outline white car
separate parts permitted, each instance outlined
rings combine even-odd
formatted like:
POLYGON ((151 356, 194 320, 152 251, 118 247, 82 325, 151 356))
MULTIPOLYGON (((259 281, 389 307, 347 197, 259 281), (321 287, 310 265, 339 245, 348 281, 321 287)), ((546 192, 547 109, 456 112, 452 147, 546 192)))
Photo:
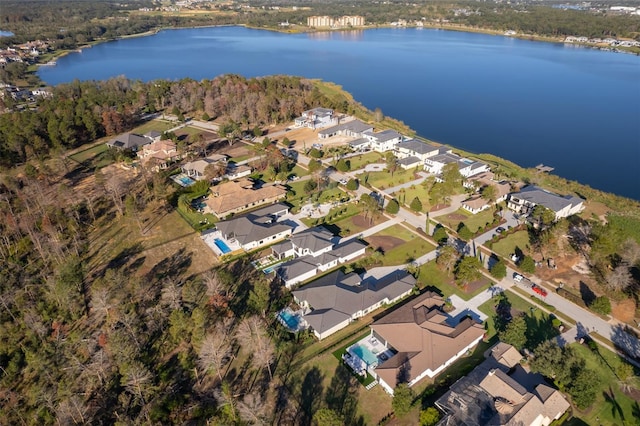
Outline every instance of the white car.
POLYGON ((522 281, 524 277, 522 275, 515 273, 514 272, 513 279, 516 282, 520 282, 522 281))
POLYGON ((340 184, 345 185, 349 182, 345 179, 340 179, 339 182, 340 184))

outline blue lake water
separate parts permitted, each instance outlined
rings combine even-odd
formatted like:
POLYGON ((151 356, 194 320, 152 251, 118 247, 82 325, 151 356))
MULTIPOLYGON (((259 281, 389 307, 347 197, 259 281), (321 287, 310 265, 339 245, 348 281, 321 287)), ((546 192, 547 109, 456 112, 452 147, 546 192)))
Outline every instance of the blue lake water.
POLYGON ((155 35, 105 43, 59 59, 57 66, 40 68, 39 75, 50 84, 79 80, 98 80, 120 75, 142 80, 191 78, 199 80, 227 73, 235 73, 250 77, 274 74, 290 74, 336 82, 352 93, 357 100, 370 109, 381 108, 384 114, 403 121, 426 138, 474 152, 491 153, 528 167, 542 163, 555 167, 555 174, 604 190, 640 200, 640 57, 555 43, 542 43, 497 36, 427 29, 379 29, 294 35, 236 27, 164 30, 155 35))

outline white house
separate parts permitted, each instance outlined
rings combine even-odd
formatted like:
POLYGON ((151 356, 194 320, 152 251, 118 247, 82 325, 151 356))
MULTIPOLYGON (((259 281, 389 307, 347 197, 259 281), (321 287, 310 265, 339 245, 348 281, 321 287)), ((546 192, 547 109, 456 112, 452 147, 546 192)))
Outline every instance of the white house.
POLYGON ((216 225, 217 230, 221 233, 222 237, 229 242, 237 242, 245 251, 249 251, 264 246, 270 245, 291 235, 292 231, 292 227, 282 223, 278 223, 277 219, 288 212, 289 207, 281 203, 277 203, 271 205, 244 215, 236 217, 227 221, 218 222, 216 225))
POLYGON ((403 140, 403 136, 399 133, 393 130, 385 130, 378 133, 366 132, 364 135, 370 142, 372 149, 378 152, 385 152, 393 150, 397 144, 403 140))
POLYGON ((487 164, 461 157, 459 155, 452 153, 450 149, 444 147, 440 149, 440 153, 434 156, 431 156, 425 159, 425 169, 431 173, 436 174, 440 174, 445 165, 452 163, 457 163, 461 175, 466 178, 488 171, 490 170, 487 164))
POLYGON ((362 138, 366 132, 373 132, 373 126, 365 123, 359 120, 351 120, 353 121, 344 122, 335 126, 333 126, 318 132, 318 137, 321 139, 326 139, 335 136, 345 136, 357 138, 362 138))
POLYGON ((302 115, 294 120, 295 127, 307 127, 313 129, 322 128, 338 124, 338 120, 332 109, 322 108, 314 108, 314 109, 303 112, 302 115))
POLYGON ((188 176, 196 180, 200 180, 206 178, 205 170, 207 166, 214 164, 220 164, 220 167, 224 167, 226 170, 227 164, 227 157, 223 155, 219 154, 213 154, 205 158, 186 163, 181 167, 183 172, 188 176))
POLYGON ((426 159, 436 155, 440 152, 440 148, 434 146, 415 139, 411 139, 399 142, 395 147, 395 155, 399 160, 398 162, 402 168, 407 169, 419 166, 424 167, 426 159))
POLYGON ((276 272, 288 289, 296 285, 310 279, 320 272, 326 271, 339 265, 348 262, 365 253, 366 245, 358 240, 351 240, 343 243, 335 244, 333 234, 321 227, 315 227, 295 234, 288 240, 272 247, 272 254, 281 260, 295 255, 296 259, 283 263, 276 272))
POLYGON ((542 205, 555 213, 555 221, 580 212, 584 209, 584 200, 570 195, 562 196, 555 194, 533 185, 523 187, 519 193, 510 193, 507 200, 507 207, 512 210, 523 215, 529 215, 537 205, 542 205))
POLYGON ((324 276, 319 279, 292 292, 294 299, 305 311, 303 318, 312 328, 315 335, 321 340, 343 328, 353 321, 375 310, 384 305, 391 304, 409 295, 415 286, 416 282, 415 278, 403 270, 399 270, 379 280, 371 278, 364 279, 355 273, 345 275, 342 271, 337 271, 324 276))

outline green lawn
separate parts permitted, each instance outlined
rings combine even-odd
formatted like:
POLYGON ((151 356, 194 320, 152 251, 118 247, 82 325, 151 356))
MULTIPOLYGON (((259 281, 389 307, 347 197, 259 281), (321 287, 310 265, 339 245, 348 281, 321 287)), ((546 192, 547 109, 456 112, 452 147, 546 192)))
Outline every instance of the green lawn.
MULTIPOLYGON (((593 382, 598 387, 597 398, 591 408, 582 412, 576 409, 573 415, 588 424, 593 425, 601 424, 606 425, 637 425, 640 418, 640 404, 622 392, 619 381, 613 372, 622 361, 617 355, 601 346, 598 347, 598 354, 594 353, 585 345, 574 343, 570 345, 586 362, 586 367, 594 373, 593 382)), ((637 376, 639 371, 637 369, 635 385, 636 389, 640 386, 637 376)))
POLYGON ((376 152, 368 152, 370 153, 362 154, 357 156, 349 157, 348 159, 350 162, 352 171, 358 170, 363 168, 368 164, 378 163, 384 161, 381 154, 376 152))
POLYGON ((373 236, 389 236, 402 239, 404 243, 386 251, 382 258, 383 266, 401 265, 409 262, 435 249, 433 245, 417 235, 400 225, 394 225, 381 231, 373 236))
POLYGON ((196 231, 200 231, 214 227, 218 220, 215 215, 209 213, 205 214, 199 212, 191 207, 191 201, 204 194, 192 194, 188 193, 180 196, 177 208, 177 210, 181 217, 196 231))
MULTIPOLYGON (((324 218, 324 224, 331 225, 335 225, 338 231, 341 236, 346 236, 364 230, 356 227, 351 218, 362 211, 353 203, 349 203, 347 204, 332 208, 324 218)), ((302 218, 301 221, 309 227, 317 226, 320 223, 318 218, 302 218)))
POLYGON ((154 130, 160 132, 165 132, 171 128, 176 126, 176 123, 172 123, 164 121, 156 120, 151 120, 131 130, 132 133, 142 134, 143 135, 148 132, 154 130))
POLYGON ((527 230, 522 230, 509 235, 494 243, 490 249, 502 257, 509 258, 511 254, 515 252, 516 247, 520 248, 526 255, 529 251, 529 236, 527 230))
POLYGON ((485 284, 470 292, 466 292, 457 285, 454 280, 453 274, 449 275, 438 267, 435 261, 431 261, 421 266, 419 271, 418 280, 418 284, 420 288, 431 287, 435 287, 440 290, 444 298, 447 298, 454 294, 458 296, 464 300, 468 300, 485 290, 491 285, 491 282, 487 279, 485 284))
POLYGON ((426 211, 430 206, 430 198, 426 190, 422 185, 418 184, 419 185, 413 185, 408 188, 404 188, 394 193, 395 198, 401 203, 405 204, 408 207, 414 198, 418 197, 421 202, 423 207, 423 211, 426 211))
POLYGON ((415 178, 412 170, 407 170, 399 169, 392 175, 388 171, 374 172, 367 172, 358 175, 359 181, 365 183, 364 176, 368 175, 367 183, 370 185, 380 189, 384 189, 396 186, 414 180, 415 178))
POLYGON ((69 156, 69 158, 80 163, 81 163, 91 159, 105 152, 110 148, 104 143, 93 146, 88 149, 81 151, 69 156))
POLYGON ((310 194, 305 191, 304 188, 306 181, 297 181, 288 183, 287 186, 291 192, 286 201, 293 205, 296 209, 310 201, 317 203, 322 203, 341 200, 349 196, 337 186, 334 188, 323 190, 318 198, 317 196, 317 192, 310 194))
POLYGON ((474 233, 479 229, 485 227, 486 223, 491 223, 493 220, 493 210, 491 209, 485 210, 475 215, 461 208, 453 214, 466 216, 464 220, 449 218, 449 215, 439 217, 438 220, 452 229, 456 230, 460 221, 464 222, 471 232, 474 233))
MULTIPOLYGON (((525 299, 508 290, 505 294, 512 309, 519 311, 525 314, 527 318, 528 338, 528 346, 533 348, 542 342, 558 335, 560 332, 551 325, 551 318, 547 313, 536 307, 525 299)), ((486 321, 487 325, 487 336, 491 337, 495 335, 496 331, 494 323, 495 307, 498 299, 494 297, 478 307, 481 312, 485 313, 488 317, 486 321)))
POLYGON ((309 174, 308 170, 296 164, 292 170, 290 171, 290 175, 293 174, 294 174, 299 177, 305 176, 309 174))

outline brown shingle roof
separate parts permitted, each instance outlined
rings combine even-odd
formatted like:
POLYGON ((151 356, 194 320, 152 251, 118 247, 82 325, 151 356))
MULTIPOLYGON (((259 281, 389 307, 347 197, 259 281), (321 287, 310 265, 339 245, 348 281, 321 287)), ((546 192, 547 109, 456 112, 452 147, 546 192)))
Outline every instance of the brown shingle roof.
POLYGON ((398 351, 396 355, 376 369, 376 373, 388 384, 393 387, 397 384, 399 375, 409 382, 427 370, 434 371, 474 341, 484 334, 484 328, 471 319, 467 318, 454 327, 446 323, 447 315, 438 309, 444 305, 444 300, 435 293, 428 292, 409 302, 372 324, 370 328, 398 351))
POLYGON ((212 195, 209 199, 205 201, 206 206, 215 214, 220 217, 228 214, 244 207, 248 208, 255 204, 256 205, 272 200, 284 197, 286 194, 286 189, 279 185, 271 185, 256 189, 250 188, 250 181, 246 180, 241 180, 236 182, 233 181, 219 184, 211 188, 212 195))

